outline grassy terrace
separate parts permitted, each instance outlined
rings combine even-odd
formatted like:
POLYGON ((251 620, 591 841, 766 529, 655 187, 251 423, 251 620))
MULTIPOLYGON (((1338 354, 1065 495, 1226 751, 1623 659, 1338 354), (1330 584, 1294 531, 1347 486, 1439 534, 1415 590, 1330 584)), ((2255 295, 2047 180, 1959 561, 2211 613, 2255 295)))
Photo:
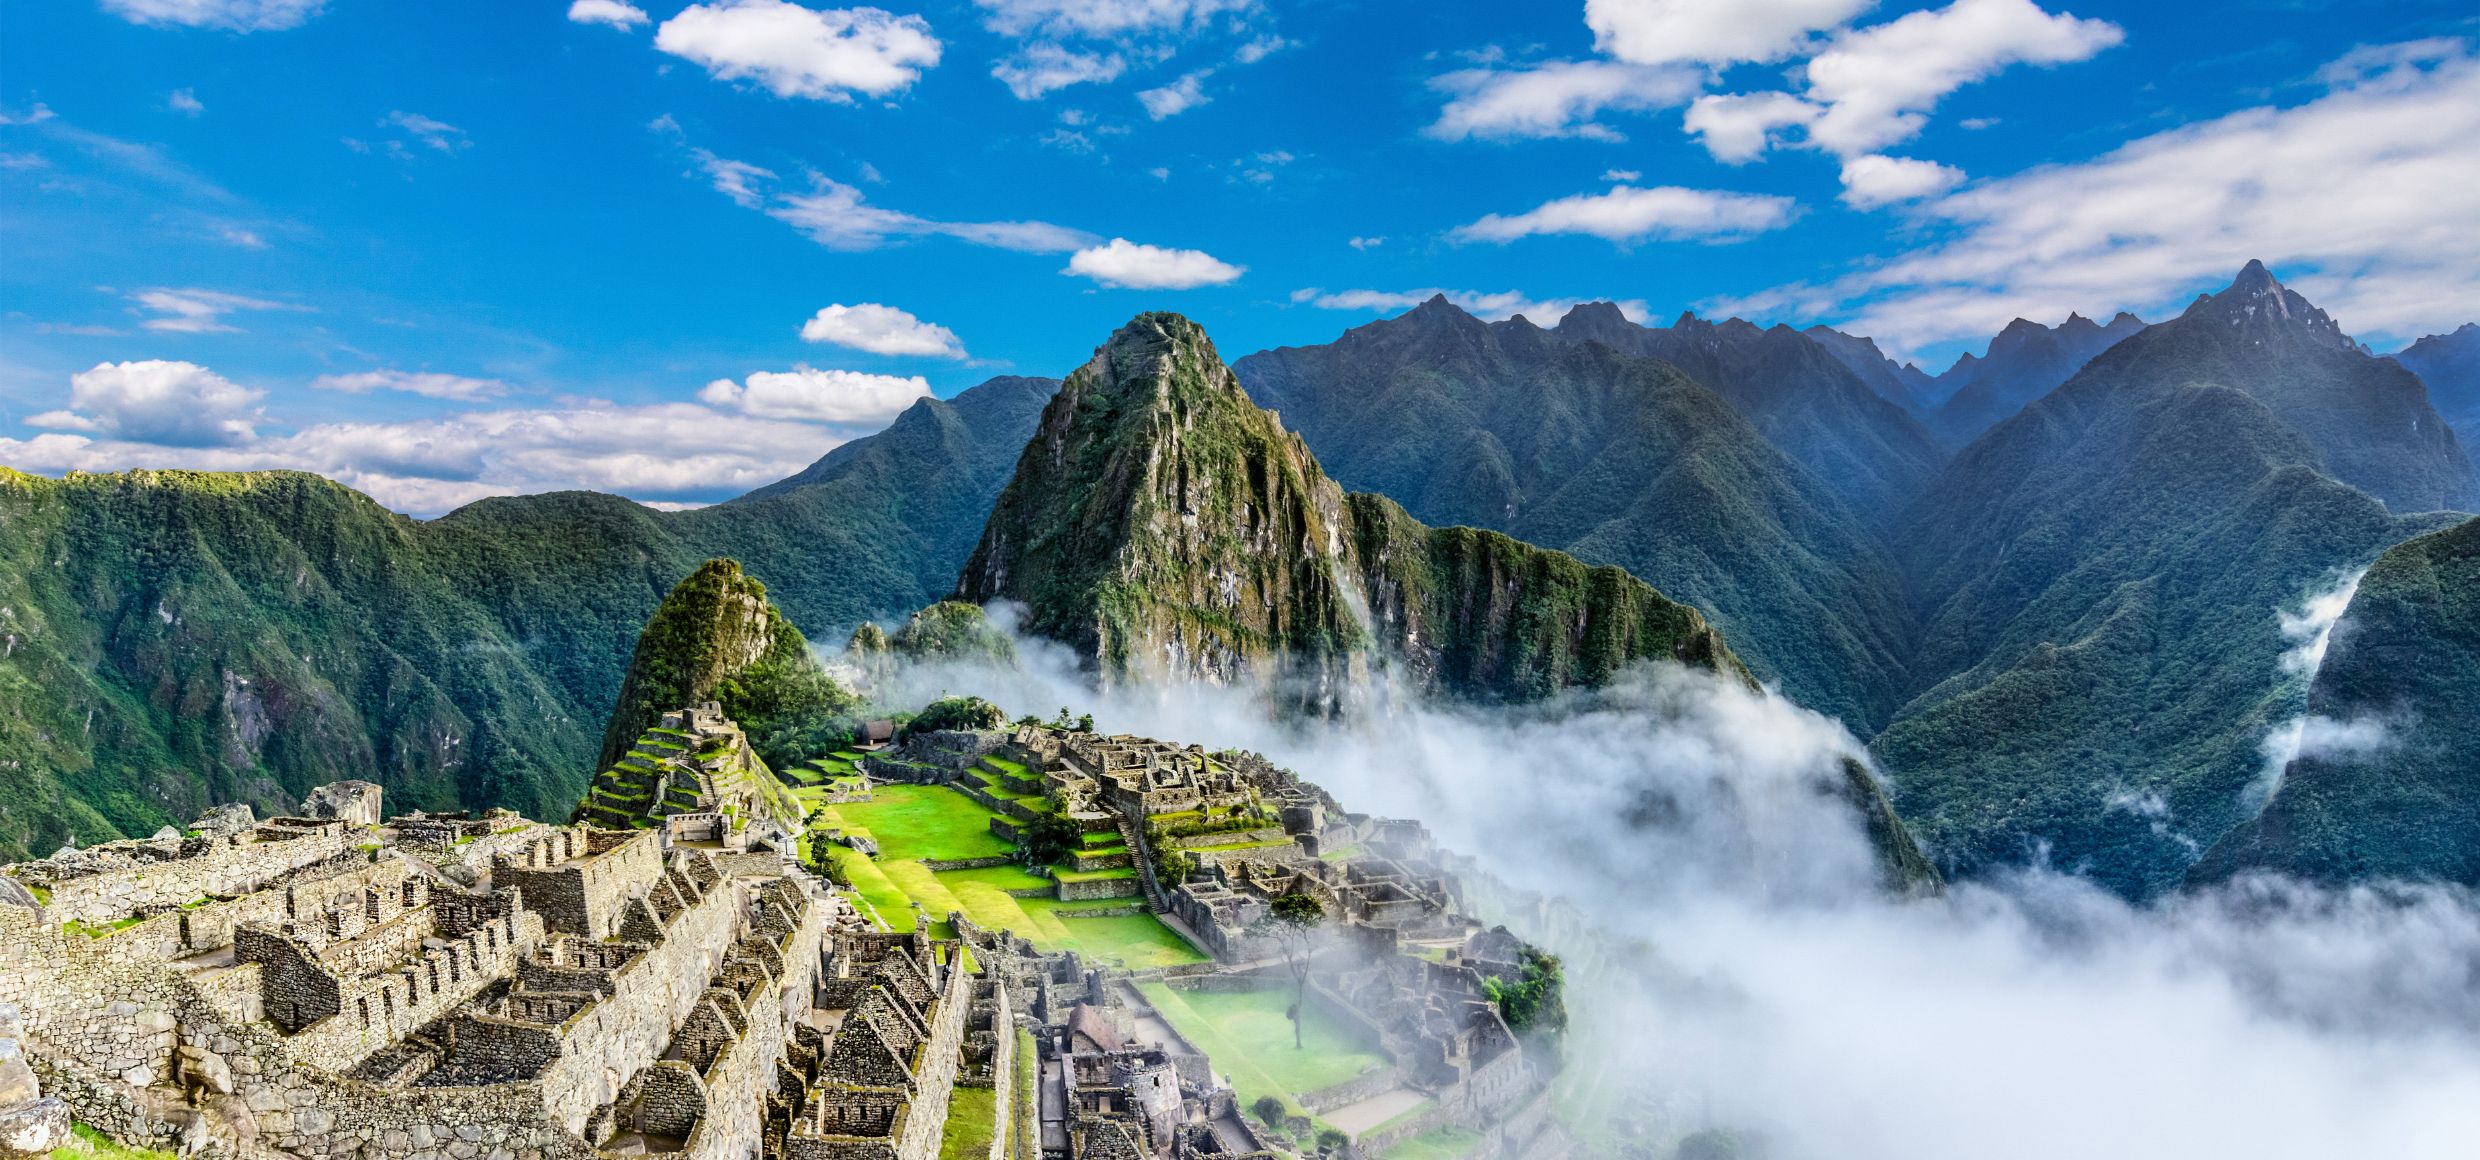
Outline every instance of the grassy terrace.
MULTIPOLYGON (((957 791, 943 786, 888 785, 876 788, 873 802, 824 805, 811 824, 836 827, 875 839, 882 853, 874 860, 839 846, 834 860, 884 925, 904 931, 914 928, 912 905, 917 900, 932 919, 934 936, 953 937, 944 916, 960 910, 980 926, 1013 930, 1046 951, 1073 950, 1087 957, 1140 969, 1204 961, 1206 957, 1149 914, 1102 917, 1060 917, 1055 911, 1106 908, 1113 902, 1062 903, 1051 897, 1013 897, 1009 890, 1048 890, 1053 882, 1014 866, 933 872, 919 860, 983 858, 1008 854, 1013 846, 988 831, 993 812, 957 791)), ((1092 878, 1131 876, 1134 870, 1090 872, 1092 878)))
POLYGON ((1303 1046, 1296 1049, 1287 1013, 1292 993, 1285 988, 1233 993, 1182 991, 1156 981, 1139 985, 1147 1000, 1180 1034, 1206 1053, 1238 1092, 1240 1107, 1247 1108, 1263 1095, 1274 1094, 1297 1109, 1296 1095, 1340 1084, 1387 1065, 1387 1059, 1353 1027, 1311 1008, 1303 1028, 1303 1046))
POLYGON ((997 1092, 993 1089, 956 1086, 952 1090, 940 1148, 940 1160, 986 1160, 993 1138, 997 1092))

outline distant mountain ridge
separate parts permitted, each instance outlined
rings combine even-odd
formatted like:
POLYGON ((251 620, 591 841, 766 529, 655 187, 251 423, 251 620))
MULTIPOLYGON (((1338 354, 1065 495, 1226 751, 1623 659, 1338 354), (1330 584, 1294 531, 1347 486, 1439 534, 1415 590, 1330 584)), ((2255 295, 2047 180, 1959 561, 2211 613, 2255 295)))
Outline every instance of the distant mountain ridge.
POLYGON ((2480 323, 2468 323, 2447 334, 2426 336, 2394 356, 2395 361, 2417 374, 2429 390, 2431 403, 2456 433, 2468 456, 2480 453, 2480 323))
POLYGON ((2023 861, 2039 848, 2135 897, 2175 886, 2198 851, 2243 821, 2261 740, 2298 702, 2275 662, 2284 648, 2273 612, 2449 517, 2413 514, 2473 502, 2468 465, 2411 374, 2362 352, 2324 315, 2252 263, 2227 289, 2107 349, 2063 385, 1966 448, 1907 516, 1906 571, 1928 624, 1914 666, 1926 687, 1872 745, 1895 775, 1895 802, 1950 869, 2023 861))
POLYGON ((341 485, 302 473, 135 472, 47 479, 0 469, 0 779, 0 860, 48 853, 65 841, 142 835, 226 800, 280 812, 310 787, 347 777, 373 781, 406 804, 436 809, 504 805, 541 818, 564 816, 589 774, 642 627, 667 592, 710 557, 733 556, 773 581, 786 617, 821 636, 873 617, 895 618, 945 593, 1050 392, 1051 380, 999 379, 948 400, 919 401, 884 432, 840 446, 796 480, 717 507, 665 514, 614 496, 579 492, 488 499, 427 522, 396 515, 341 485))
POLYGON ((1585 334, 1627 337, 1615 308, 1580 306, 1552 332, 1523 322, 1485 323, 1438 299, 1397 318, 1357 327, 1329 345, 1262 351, 1233 365, 1253 400, 1282 414, 1344 486, 1386 494, 1427 524, 1483 527, 1622 568, 1709 612, 1754 670, 1805 704, 1873 729, 1896 709, 1908 678, 1905 640, 1917 633, 1888 550, 1851 504, 1776 446, 1734 405, 1663 360, 1628 355, 1585 334))
POLYGON ((1990 341, 1984 356, 1965 355, 1936 381, 1948 396, 1925 421, 1949 446, 1962 447, 2067 381, 2094 357, 2144 328, 2145 323, 2131 313, 2119 312, 2104 326, 2075 313, 2053 329, 2018 317, 1990 341))

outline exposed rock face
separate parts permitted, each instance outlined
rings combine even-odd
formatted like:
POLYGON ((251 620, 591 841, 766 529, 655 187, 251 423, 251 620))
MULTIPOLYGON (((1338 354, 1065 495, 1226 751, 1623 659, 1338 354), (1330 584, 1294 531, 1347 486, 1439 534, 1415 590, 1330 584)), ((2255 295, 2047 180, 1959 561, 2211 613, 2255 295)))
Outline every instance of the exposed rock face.
POLYGON ((366 781, 347 780, 318 787, 302 798, 300 817, 341 820, 357 826, 375 826, 383 819, 381 787, 366 781))
POLYGON ((44 1097, 22 1049, 24 1031, 20 1008, 15 1003, 0 1003, 0 1158, 7 1160, 33 1160, 71 1142, 69 1108, 57 1098, 44 1097))
POLYGON ((1254 406, 1198 326, 1174 314, 1145 314, 1122 329, 1055 396, 958 582, 961 600, 1022 602, 1028 631, 1067 643, 1108 683, 1178 676, 1224 683, 1259 682, 1287 702, 1320 711, 1337 708, 1381 665, 1398 662, 1419 688, 1528 700, 1569 684, 1596 684, 1632 660, 1663 657, 1735 673, 1741 668, 1700 616, 1615 568, 1588 568, 1570 557, 1471 529, 1429 530, 1380 497, 1347 496, 1275 414, 1254 406))
POLYGON ((2257 867, 2324 882, 2345 883, 2381 878, 2441 881, 2480 886, 2480 519, 2400 544, 2386 552, 2367 573, 2334 632, 2309 695, 2310 720, 2349 730, 2356 743, 2310 745, 2290 765, 2262 813, 2215 845, 2194 876, 2206 880, 2257 867))

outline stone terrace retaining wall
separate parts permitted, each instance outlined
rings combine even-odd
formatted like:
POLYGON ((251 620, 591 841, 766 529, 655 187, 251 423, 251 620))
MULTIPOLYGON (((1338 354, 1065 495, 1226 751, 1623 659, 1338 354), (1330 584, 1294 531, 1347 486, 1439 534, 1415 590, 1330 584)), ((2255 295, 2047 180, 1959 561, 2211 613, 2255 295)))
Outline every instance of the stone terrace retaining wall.
MULTIPOLYGON (((45 882, 52 896, 46 906, 53 921, 105 925, 141 911, 172 909, 207 896, 229 897, 251 893, 270 880, 338 856, 351 849, 355 836, 344 832, 312 832, 284 840, 255 841, 255 830, 233 835, 185 839, 179 848, 188 856, 144 863, 127 868, 45 882)), ((112 844, 97 851, 147 843, 112 844)))
POLYGON ((626 1078, 662 1057, 673 1033, 703 998, 705 981, 713 976, 738 934, 744 902, 742 879, 730 879, 709 889, 672 920, 662 942, 621 966, 613 977, 613 993, 573 1014, 558 1030, 562 1053, 538 1075, 547 1116, 572 1133, 582 1132, 592 1111, 614 1099, 626 1078))

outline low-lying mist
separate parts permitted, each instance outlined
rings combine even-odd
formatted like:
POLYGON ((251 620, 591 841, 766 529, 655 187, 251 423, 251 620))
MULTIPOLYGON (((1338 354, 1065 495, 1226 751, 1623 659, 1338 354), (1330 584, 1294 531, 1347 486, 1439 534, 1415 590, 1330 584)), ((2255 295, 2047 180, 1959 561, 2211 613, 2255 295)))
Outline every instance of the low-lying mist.
POLYGON ((1016 713, 1092 712, 1098 728, 1263 752, 1363 812, 1416 818, 1509 887, 1481 889, 1482 909, 1568 961, 1572 1023, 1559 1105, 1590 1154, 1670 1158, 1683 1135, 1718 1128, 1776 1160, 2098 1160, 2102 1158, 2471 1157, 2480 1142, 2480 905, 2467 890, 2399 885, 2329 890, 2263 877, 2138 908, 2073 877, 2037 868, 1951 887, 1940 897, 1903 902, 1885 895, 1856 813, 1831 792, 1843 756, 1864 751, 1838 724, 1784 701, 1672 665, 1644 667, 1609 689, 1522 708, 1435 707, 1386 697, 1348 721, 1274 723, 1254 692, 1194 684, 1098 691, 1057 646, 1019 637, 1016 669, 945 665, 902 670, 879 692, 892 704, 971 692, 1016 713))

